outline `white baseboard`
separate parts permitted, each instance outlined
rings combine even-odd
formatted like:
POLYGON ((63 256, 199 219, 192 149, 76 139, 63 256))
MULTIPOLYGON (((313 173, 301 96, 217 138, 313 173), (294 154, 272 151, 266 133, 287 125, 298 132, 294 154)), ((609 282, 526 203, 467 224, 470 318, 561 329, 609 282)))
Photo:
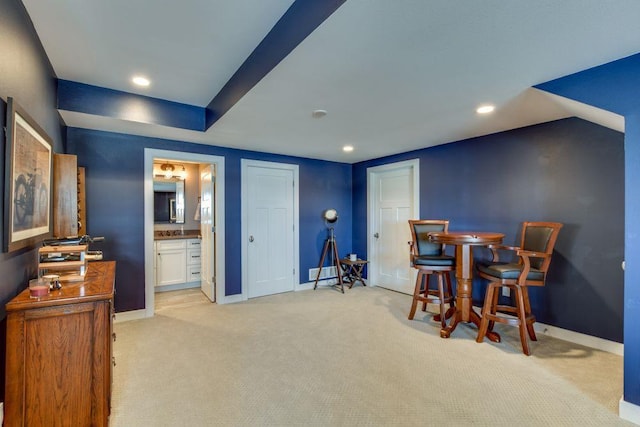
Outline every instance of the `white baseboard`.
MULTIPOLYGON (((330 279, 318 280, 318 287, 328 287, 336 285, 338 282, 337 278, 334 278, 330 279)), ((298 291, 313 290, 313 289, 315 285, 315 281, 311 282, 303 283, 295 287, 295 291, 297 292, 298 291)))
POLYGON ((619 407, 619 417, 623 419, 631 422, 635 424, 640 425, 640 406, 625 401, 624 396, 620 398, 619 407))
POLYGON ((538 333, 581 345, 622 356, 624 355, 624 344, 584 334, 537 322, 534 325, 534 330, 538 333))
POLYGON ((237 294, 233 295, 225 296, 224 300, 220 301, 217 301, 218 304, 225 304, 236 303, 244 301, 245 299, 242 294, 237 294))
MULTIPOLYGON (((538 322, 534 323, 534 329, 536 333, 549 336, 576 344, 607 352, 621 356, 624 356, 624 344, 581 333, 538 322)), ((473 306, 479 314, 483 307, 473 306)), ((512 317, 511 314, 500 313, 507 317, 512 317)))

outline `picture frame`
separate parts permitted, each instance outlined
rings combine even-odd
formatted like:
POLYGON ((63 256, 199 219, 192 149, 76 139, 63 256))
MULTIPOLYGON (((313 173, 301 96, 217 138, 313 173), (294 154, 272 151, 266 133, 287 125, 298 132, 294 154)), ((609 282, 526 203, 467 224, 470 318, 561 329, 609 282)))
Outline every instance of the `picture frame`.
POLYGON ((51 235, 52 141, 46 133, 18 104, 12 97, 7 97, 5 164, 4 223, 3 250, 9 252, 24 248, 32 247, 51 235))

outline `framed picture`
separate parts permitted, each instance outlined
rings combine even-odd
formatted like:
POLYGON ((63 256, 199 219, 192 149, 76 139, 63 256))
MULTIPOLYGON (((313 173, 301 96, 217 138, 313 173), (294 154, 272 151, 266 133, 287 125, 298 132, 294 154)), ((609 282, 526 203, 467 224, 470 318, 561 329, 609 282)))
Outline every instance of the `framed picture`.
POLYGON ((5 168, 4 217, 4 252, 33 246, 51 235, 51 198, 52 176, 52 146, 50 138, 16 102, 9 96, 7 103, 5 168))

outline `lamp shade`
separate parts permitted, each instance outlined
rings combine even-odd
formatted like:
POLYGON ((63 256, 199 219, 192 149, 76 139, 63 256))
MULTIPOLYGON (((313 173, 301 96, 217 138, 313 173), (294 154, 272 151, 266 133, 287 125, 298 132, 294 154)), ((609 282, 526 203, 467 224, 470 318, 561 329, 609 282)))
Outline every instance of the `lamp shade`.
POLYGON ((326 209, 323 213, 323 219, 328 223, 335 223, 338 219, 338 214, 336 210, 334 209, 326 209))

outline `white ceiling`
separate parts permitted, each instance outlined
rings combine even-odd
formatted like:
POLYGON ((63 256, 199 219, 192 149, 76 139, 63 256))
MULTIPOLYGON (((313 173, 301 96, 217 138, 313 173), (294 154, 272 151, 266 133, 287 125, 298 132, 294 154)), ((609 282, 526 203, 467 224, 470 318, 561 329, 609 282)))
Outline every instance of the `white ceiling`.
MULTIPOLYGON (((348 0, 205 133, 66 111, 60 112, 68 126, 111 131, 351 163, 570 116, 582 113, 530 86, 640 52, 640 0, 484 0, 348 0), (481 103, 496 104, 496 111, 490 116, 478 116, 474 109, 481 103), (323 119, 311 118, 315 108, 329 111, 323 119), (352 153, 341 152, 345 143, 356 147, 352 153)), ((289 0, 63 0, 55 1, 23 0, 58 78, 204 107, 208 104, 293 2, 289 0), (148 89, 134 89, 129 80, 135 73, 146 74, 153 82, 148 89)), ((588 118, 598 121, 598 113, 588 118)))

